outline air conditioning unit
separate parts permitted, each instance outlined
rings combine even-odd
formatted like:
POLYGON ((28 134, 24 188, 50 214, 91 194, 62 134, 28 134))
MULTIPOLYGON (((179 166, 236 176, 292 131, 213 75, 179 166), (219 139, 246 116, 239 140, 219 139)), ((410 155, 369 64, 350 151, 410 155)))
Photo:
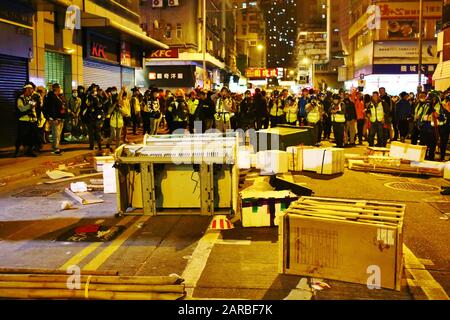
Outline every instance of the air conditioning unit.
POLYGON ((162 8, 163 6, 163 0, 152 0, 152 7, 155 8, 162 8))
POLYGON ((171 7, 179 6, 179 0, 168 0, 168 6, 171 7))

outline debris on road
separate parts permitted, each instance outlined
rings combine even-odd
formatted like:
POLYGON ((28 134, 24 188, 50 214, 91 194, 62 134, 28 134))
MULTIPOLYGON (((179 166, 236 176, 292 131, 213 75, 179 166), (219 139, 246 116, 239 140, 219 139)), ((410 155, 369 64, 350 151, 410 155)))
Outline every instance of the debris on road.
POLYGON ((70 190, 76 193, 81 192, 87 192, 88 187, 86 183, 84 182, 75 182, 70 184, 70 190))
POLYGON ((73 207, 73 203, 69 201, 63 201, 61 204, 61 211, 68 210, 72 209, 73 207))
POLYGON ((77 180, 81 180, 87 178, 92 178, 102 176, 102 173, 92 173, 90 174, 86 174, 77 176, 73 176, 56 180, 48 180, 43 182, 46 184, 55 184, 63 182, 67 182, 77 180))
POLYGON ((73 199, 83 205, 87 205, 101 203, 105 201, 101 199, 100 199, 91 193, 89 192, 81 192, 77 193, 73 192, 68 188, 65 188, 65 193, 73 199))
POLYGON ((67 178, 73 177, 76 176, 72 173, 60 170, 51 170, 53 171, 48 170, 46 173, 49 178, 53 180, 57 180, 67 178))

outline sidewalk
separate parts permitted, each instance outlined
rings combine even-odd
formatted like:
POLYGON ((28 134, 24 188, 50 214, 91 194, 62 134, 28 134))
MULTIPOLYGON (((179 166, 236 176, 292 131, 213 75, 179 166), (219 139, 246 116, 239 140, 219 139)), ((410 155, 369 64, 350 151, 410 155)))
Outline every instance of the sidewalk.
MULTIPOLYGON (((0 148, 0 187, 23 180, 44 175, 48 170, 57 169, 59 165, 65 164, 68 165, 78 163, 85 161, 92 161, 93 156, 102 155, 109 155, 110 151, 105 146, 103 150, 89 150, 89 144, 80 142, 65 142, 61 144, 62 155, 56 155, 52 154, 51 144, 44 145, 41 153, 35 158, 31 157, 21 156, 14 158, 14 147, 4 148, 0 148)), ((128 134, 128 141, 138 143, 142 141, 142 135, 136 135, 128 134)), ((103 146, 107 145, 104 142, 103 146)))

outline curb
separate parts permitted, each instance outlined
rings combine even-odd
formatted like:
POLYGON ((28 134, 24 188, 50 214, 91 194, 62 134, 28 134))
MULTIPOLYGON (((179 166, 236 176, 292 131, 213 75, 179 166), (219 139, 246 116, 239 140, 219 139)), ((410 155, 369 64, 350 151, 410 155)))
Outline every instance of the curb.
POLYGON ((51 161, 43 163, 36 167, 28 170, 17 173, 11 175, 0 177, 0 185, 6 185, 10 183, 16 183, 22 180, 28 179, 31 177, 35 177, 44 175, 48 170, 52 170, 57 169, 60 165, 65 164, 67 165, 71 163, 80 163, 86 160, 88 161, 96 155, 91 151, 84 153, 72 156, 68 158, 57 161, 51 161))

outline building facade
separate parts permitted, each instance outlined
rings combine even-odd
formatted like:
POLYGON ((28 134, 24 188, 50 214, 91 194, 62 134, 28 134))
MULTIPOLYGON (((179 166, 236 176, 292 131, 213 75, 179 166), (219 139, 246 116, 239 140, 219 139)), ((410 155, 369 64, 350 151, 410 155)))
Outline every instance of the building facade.
POLYGON ((442 23, 441 30, 438 35, 437 48, 439 56, 439 62, 435 72, 433 76, 434 84, 436 89, 441 91, 446 90, 450 87, 450 1, 446 0, 443 1, 442 16, 442 23))
POLYGON ((298 11, 299 9, 296 0, 262 0, 261 3, 263 9, 266 22, 266 33, 267 67, 270 68, 294 68, 296 65, 295 49, 297 37, 297 25, 298 11))
POLYGON ((246 68, 266 68, 266 34, 265 22, 263 12, 259 1, 238 0, 240 1, 235 1, 234 6, 237 12, 236 45, 238 56, 238 66, 242 74, 244 74, 246 68))
POLYGON ((53 83, 59 83, 67 97, 79 85, 88 86, 94 82, 104 88, 111 86, 127 86, 129 89, 135 85, 135 71, 142 68, 143 53, 157 48, 168 48, 167 46, 147 36, 140 27, 139 0, 118 0, 114 1, 96 0, 50 0, 46 1, 32 0, 1 1, 1 29, 0 34, 2 42, 11 44, 0 48, 0 85, 4 88, 9 86, 8 90, 0 91, 0 106, 3 111, 0 146, 14 145, 16 131, 14 113, 15 98, 20 91, 25 81, 30 80, 36 84, 50 88, 53 83))
POLYGON ((153 85, 158 87, 191 89, 199 86, 209 89, 217 88, 223 85, 227 85, 240 75, 236 62, 236 11, 231 0, 206 0, 206 55, 207 81, 203 84, 203 0, 180 0, 172 3, 148 1, 141 1, 141 20, 143 28, 147 30, 150 36, 169 45, 171 52, 149 52, 146 56, 146 68, 139 81, 141 85, 153 85), (177 70, 176 65, 179 70, 187 73, 189 81, 177 81, 169 86, 163 81, 165 76, 173 77, 177 70), (148 75, 156 73, 156 79, 149 80, 148 75))
MULTIPOLYGON (((389 94, 398 94, 402 91, 415 92, 419 84, 419 48, 418 44, 419 32, 419 1, 356 1, 350 1, 350 6, 341 6, 342 15, 349 14, 351 18, 351 25, 348 29, 348 41, 341 41, 348 44, 346 55, 345 67, 340 71, 340 79, 345 80, 346 88, 364 86, 364 91, 369 93, 376 90, 380 87, 386 87, 389 94), (344 11, 350 8, 349 13, 344 11)), ((423 12, 422 75, 420 81, 422 86, 431 86, 433 74, 439 61, 437 49, 437 34, 439 29, 442 12, 442 1, 423 0, 423 12)))

